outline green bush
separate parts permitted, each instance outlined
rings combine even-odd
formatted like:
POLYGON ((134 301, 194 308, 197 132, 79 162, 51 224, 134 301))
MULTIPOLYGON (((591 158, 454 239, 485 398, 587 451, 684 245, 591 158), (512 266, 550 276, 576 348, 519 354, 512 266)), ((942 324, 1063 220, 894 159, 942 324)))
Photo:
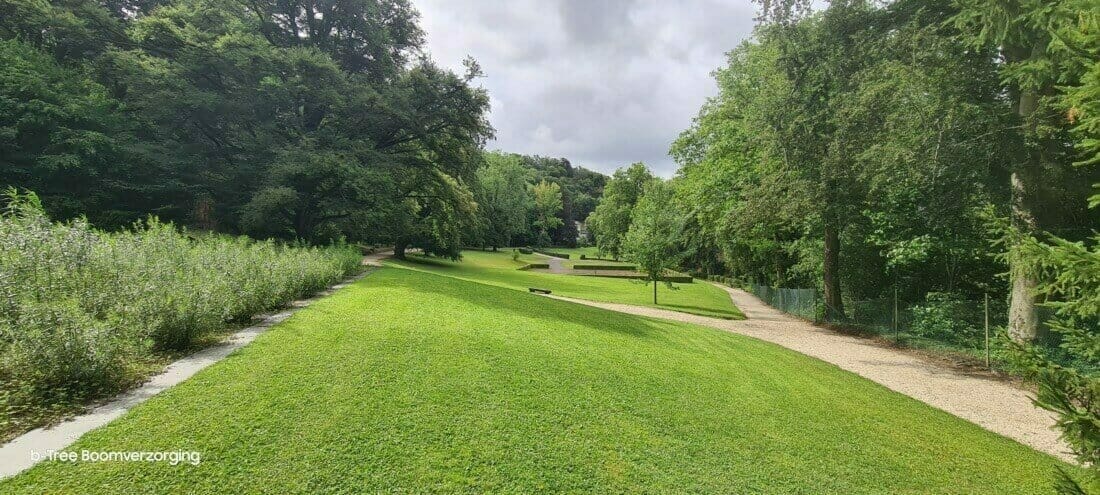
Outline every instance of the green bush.
POLYGON ((131 230, 113 233, 96 231, 82 219, 63 224, 50 222, 33 195, 12 194, 8 211, 0 217, 0 390, 0 430, 17 429, 21 417, 111 393, 124 387, 166 351, 186 350, 205 334, 224 327, 227 322, 239 322, 331 285, 359 267, 361 256, 355 247, 343 245, 324 247, 291 247, 270 242, 214 235, 190 235, 152 218, 131 230))
POLYGON ((533 254, 533 250, 529 248, 519 248, 519 252, 522 254, 528 255, 533 254))
POLYGON ((565 259, 570 259, 570 255, 565 253, 561 253, 536 249, 535 251, 541 254, 558 258, 565 259))
POLYGON ((957 343, 975 343, 983 331, 976 322, 981 318, 978 311, 979 303, 965 300, 957 295, 950 293, 932 292, 927 294, 925 303, 910 308, 911 326, 911 332, 922 337, 957 343))

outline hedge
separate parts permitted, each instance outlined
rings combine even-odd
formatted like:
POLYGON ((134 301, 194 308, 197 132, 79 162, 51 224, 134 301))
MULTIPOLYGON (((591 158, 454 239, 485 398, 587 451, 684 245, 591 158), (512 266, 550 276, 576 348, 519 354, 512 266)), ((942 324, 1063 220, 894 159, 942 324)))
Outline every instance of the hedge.
POLYGON ((575 264, 572 268, 579 270, 623 270, 634 271, 637 267, 634 265, 612 265, 590 264, 575 264))
POLYGON ((544 255, 550 256, 563 259, 570 259, 570 255, 565 253, 560 253, 535 249, 534 251, 544 255))
MULTIPOLYGON (((643 274, 630 274, 632 275, 620 274, 592 273, 594 274, 578 274, 578 276, 584 276, 610 278, 615 278, 639 280, 648 280, 647 276, 643 274)), ((663 276, 661 280, 676 283, 693 283, 693 277, 680 274, 682 275, 673 275, 663 276)))

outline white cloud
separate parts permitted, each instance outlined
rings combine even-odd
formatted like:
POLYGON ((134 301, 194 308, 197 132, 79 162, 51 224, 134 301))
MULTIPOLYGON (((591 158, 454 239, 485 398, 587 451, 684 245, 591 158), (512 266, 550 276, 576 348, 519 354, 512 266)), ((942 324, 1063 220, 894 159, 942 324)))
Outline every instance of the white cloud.
POLYGON ((671 176, 676 166, 666 154, 670 143, 688 126, 705 99, 717 92, 710 73, 724 63, 726 53, 751 34, 755 7, 747 0, 732 2, 717 0, 664 1, 654 0, 517 0, 509 2, 478 0, 414 0, 422 15, 422 26, 427 32, 428 50, 440 64, 458 69, 464 56, 474 56, 488 76, 480 81, 492 97, 491 121, 498 132, 490 147, 516 152, 569 158, 572 163, 607 172, 635 161, 644 161, 662 176, 671 176))

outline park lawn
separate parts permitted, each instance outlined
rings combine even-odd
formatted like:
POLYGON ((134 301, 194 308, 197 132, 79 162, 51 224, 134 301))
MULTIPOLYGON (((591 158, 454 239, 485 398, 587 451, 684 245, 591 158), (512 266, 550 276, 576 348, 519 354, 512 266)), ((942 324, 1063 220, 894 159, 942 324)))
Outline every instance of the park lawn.
POLYGON ((385 268, 296 314, 233 355, 79 440, 69 451, 199 451, 203 461, 197 466, 134 462, 46 462, 0 484, 1 493, 242 493, 481 492, 912 493, 1048 493, 1055 459, 825 363, 764 342, 703 327, 628 315, 412 270, 385 268))
POLYGON ((535 255, 522 255, 517 262, 512 259, 513 253, 509 251, 484 251, 468 250, 462 252, 462 259, 458 262, 438 258, 410 255, 406 261, 386 260, 388 264, 524 291, 532 287, 551 289, 555 295, 597 301, 647 306, 725 319, 743 319, 744 315, 733 304, 728 294, 722 289, 705 282, 678 284, 671 290, 663 283, 658 285, 658 305, 652 303, 652 286, 636 280, 588 276, 566 275, 521 270, 517 269, 529 263, 547 263, 547 258, 535 255))

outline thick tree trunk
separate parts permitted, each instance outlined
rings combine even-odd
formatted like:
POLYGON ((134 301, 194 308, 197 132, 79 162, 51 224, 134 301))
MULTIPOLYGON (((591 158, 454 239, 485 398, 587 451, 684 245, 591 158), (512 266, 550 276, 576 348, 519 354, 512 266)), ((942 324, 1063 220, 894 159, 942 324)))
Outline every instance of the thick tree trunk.
POLYGON ((824 249, 823 278, 825 310, 826 320, 833 320, 843 319, 845 315, 841 293, 839 274, 839 266, 840 242, 838 230, 833 225, 827 225, 824 230, 824 249))
POLYGON ((405 253, 407 245, 405 241, 396 241, 394 249, 394 257, 398 259, 405 259, 406 257, 405 253))
MULTIPOLYGON (((1017 267, 1011 267, 1011 290, 1008 320, 1008 332, 1011 338, 1020 342, 1033 341, 1039 334, 1039 320, 1036 297, 1037 281, 1033 275, 1017 267)), ((1033 189, 1038 185, 1039 175, 1035 170, 1039 167, 1036 156, 1030 154, 1014 165, 1011 177, 1011 205, 1013 225, 1029 234, 1038 232, 1039 226, 1033 208, 1033 189)), ((1017 110, 1019 116, 1026 120, 1037 110, 1039 95, 1035 92, 1030 90, 1020 92, 1017 110)), ((1018 58, 1027 51, 1019 49, 1006 53, 1011 58, 1018 58)), ((1034 123, 1024 122, 1030 133, 1035 134, 1034 123)), ((1031 56, 1043 56, 1032 51, 1031 56)))
MULTIPOLYGON (((1039 318, 1036 297, 1038 283, 1034 275, 1018 267, 1011 267, 1011 290, 1008 320, 1008 332, 1011 338, 1020 342, 1033 341, 1039 334, 1039 318)), ((1012 174, 1012 210, 1013 222, 1016 227, 1028 233, 1038 232, 1038 223, 1026 199, 1026 192, 1029 185, 1030 174, 1026 174, 1023 170, 1015 170, 1012 174)))

